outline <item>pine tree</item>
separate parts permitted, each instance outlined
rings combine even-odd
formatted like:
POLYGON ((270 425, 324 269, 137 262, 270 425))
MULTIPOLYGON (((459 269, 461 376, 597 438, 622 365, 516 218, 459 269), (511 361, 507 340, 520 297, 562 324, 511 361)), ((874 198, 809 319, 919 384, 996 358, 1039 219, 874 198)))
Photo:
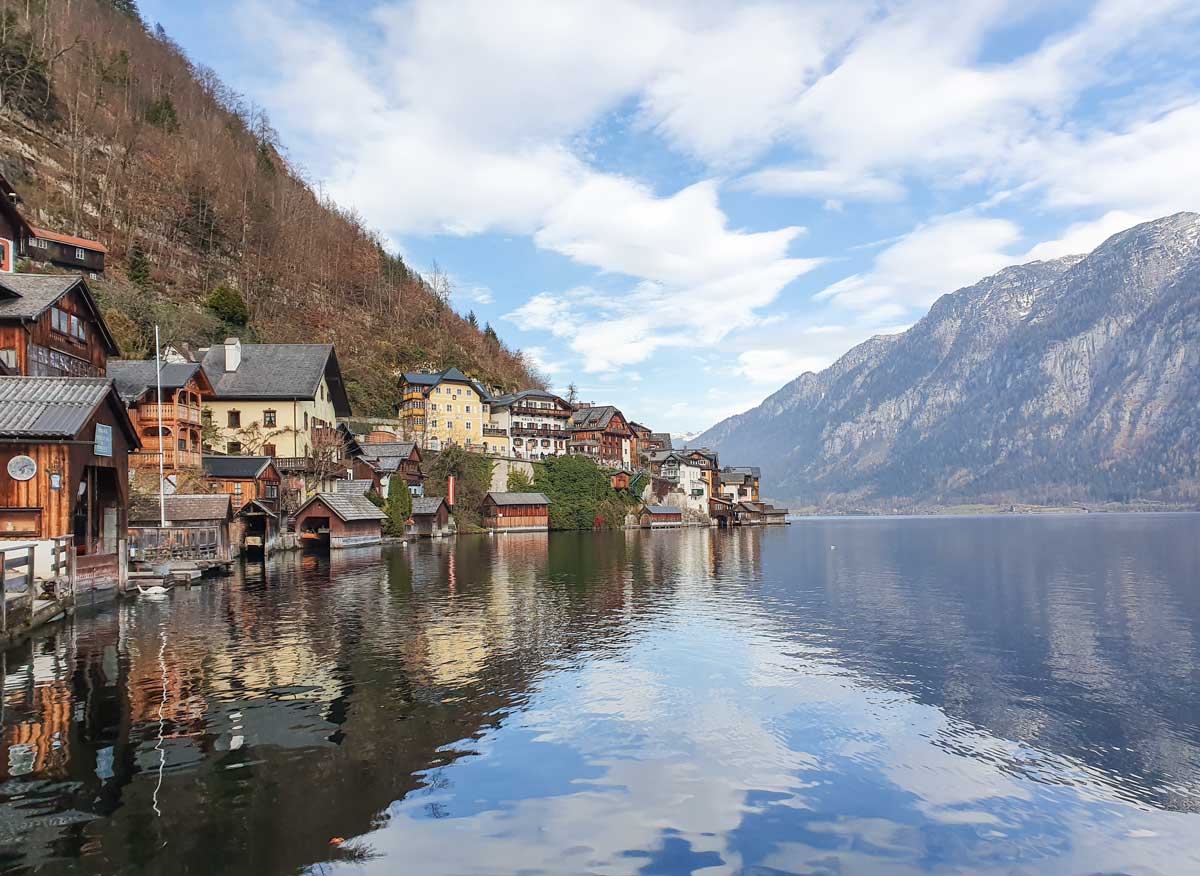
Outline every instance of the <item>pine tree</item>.
POLYGON ((133 284, 144 290, 148 289, 150 285, 150 267, 145 253, 138 244, 134 244, 128 255, 128 277, 133 284))
POLYGON ((412 497, 407 484, 403 477, 394 473, 389 479, 388 490, 388 497, 384 510, 388 517, 386 527, 389 535, 399 536, 404 534, 406 525, 412 513, 412 497))

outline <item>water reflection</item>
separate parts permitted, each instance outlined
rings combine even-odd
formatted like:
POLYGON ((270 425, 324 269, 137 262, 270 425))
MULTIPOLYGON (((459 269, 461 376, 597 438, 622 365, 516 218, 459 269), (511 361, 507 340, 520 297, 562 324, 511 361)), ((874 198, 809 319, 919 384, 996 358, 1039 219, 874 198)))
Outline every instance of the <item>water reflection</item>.
POLYGON ((533 873, 1177 873, 1200 869, 1200 587, 1200 517, 1121 517, 1067 519, 810 521, 784 529, 484 537, 340 553, 333 561, 301 554, 246 567, 226 582, 91 610, 5 656, 0 775, 0 863, 6 873, 278 873, 311 872, 533 873))

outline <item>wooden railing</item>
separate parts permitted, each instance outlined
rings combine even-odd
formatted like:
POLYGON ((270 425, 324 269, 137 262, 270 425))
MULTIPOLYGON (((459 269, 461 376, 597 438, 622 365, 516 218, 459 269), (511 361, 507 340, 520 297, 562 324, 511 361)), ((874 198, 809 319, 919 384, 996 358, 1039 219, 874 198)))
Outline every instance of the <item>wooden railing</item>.
MULTIPOLYGON (((166 448, 164 452, 163 465, 165 469, 172 470, 183 468, 200 468, 202 461, 202 456, 200 451, 166 448)), ((156 449, 130 452, 129 457, 131 466, 140 469, 155 469, 158 465, 160 452, 156 449)))
POLYGON ((3 584, 3 598, 0 602, 0 632, 8 632, 9 595, 14 594, 14 608, 26 602, 32 607, 32 594, 35 564, 35 545, 31 543, 8 543, 0 542, 0 580, 3 584))
POLYGON ((195 425, 201 425, 201 411, 200 407, 195 407, 173 403, 164 403, 160 405, 152 403, 140 406, 138 416, 143 425, 148 424, 152 426, 158 422, 160 409, 164 426, 170 423, 177 422, 195 425))

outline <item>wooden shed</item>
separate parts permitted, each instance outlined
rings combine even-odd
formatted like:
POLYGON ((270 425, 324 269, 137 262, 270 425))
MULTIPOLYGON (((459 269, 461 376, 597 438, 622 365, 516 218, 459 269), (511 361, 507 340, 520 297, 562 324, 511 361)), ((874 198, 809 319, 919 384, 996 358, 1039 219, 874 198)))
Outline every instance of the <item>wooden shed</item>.
POLYGON ((639 524, 642 528, 653 528, 674 527, 682 525, 682 513, 680 508, 664 505, 648 505, 643 507, 638 516, 639 524))
POLYGON ((453 530, 449 506, 444 497, 416 497, 412 499, 413 505, 410 523, 407 528, 407 534, 425 537, 437 537, 452 534, 453 530))
POLYGON ((378 544, 382 539, 382 522, 387 516, 362 494, 320 492, 303 504, 294 516, 294 529, 305 545, 335 549, 374 544, 378 544))
POLYGON ((161 506, 158 497, 149 497, 134 504, 130 510, 130 558, 150 562, 176 559, 221 562, 229 561, 238 552, 230 537, 233 512, 229 494, 174 494, 163 497, 161 506))
POLYGON ((36 577, 52 577, 57 546, 66 545, 75 556, 76 588, 124 586, 129 493, 128 458, 140 445, 124 404, 110 380, 101 378, 29 377, 0 377, 0 538, 37 543, 36 577))
POLYGON ((488 529, 507 531, 549 531, 549 499, 541 493, 489 492, 483 501, 482 520, 483 526, 488 529))

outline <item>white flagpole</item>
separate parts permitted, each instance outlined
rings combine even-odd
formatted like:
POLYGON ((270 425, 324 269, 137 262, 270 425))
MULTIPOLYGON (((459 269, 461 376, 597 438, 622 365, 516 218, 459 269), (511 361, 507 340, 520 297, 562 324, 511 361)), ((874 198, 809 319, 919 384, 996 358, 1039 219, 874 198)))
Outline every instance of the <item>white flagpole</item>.
POLYGON ((158 459, 160 495, 160 527, 166 529, 165 516, 165 493, 164 460, 162 404, 161 369, 161 358, 159 332, 159 327, 156 323, 155 330, 156 382, 157 392, 158 426, 159 460, 158 459))

